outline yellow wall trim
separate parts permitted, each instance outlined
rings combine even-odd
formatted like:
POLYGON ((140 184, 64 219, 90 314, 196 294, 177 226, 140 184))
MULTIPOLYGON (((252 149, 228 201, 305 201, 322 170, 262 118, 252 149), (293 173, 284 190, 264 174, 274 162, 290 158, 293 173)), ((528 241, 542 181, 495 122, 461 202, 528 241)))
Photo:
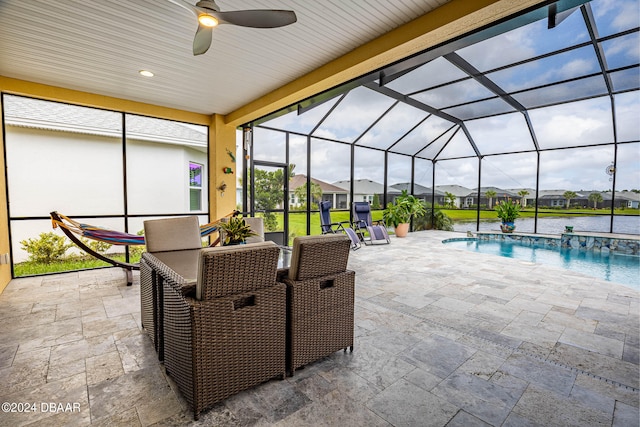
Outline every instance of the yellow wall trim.
POLYGON ((0 91, 10 94, 28 96, 51 101, 70 103, 82 106, 93 107, 116 111, 149 116, 204 125, 210 125, 210 115, 196 113, 128 100, 69 89, 0 76, 0 91))

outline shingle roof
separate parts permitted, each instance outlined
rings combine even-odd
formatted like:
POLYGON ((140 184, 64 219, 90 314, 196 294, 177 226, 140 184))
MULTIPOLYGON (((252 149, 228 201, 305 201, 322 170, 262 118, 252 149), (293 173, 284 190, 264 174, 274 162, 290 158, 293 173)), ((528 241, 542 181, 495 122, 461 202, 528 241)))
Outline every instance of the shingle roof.
MULTIPOLYGON (((29 98, 9 95, 5 99, 3 106, 6 124, 15 126, 105 136, 122 136, 122 114, 117 112, 29 98)), ((175 121, 152 118, 137 115, 127 114, 126 119, 126 134, 128 138, 154 141, 159 142, 207 147, 207 128, 175 121)))
MULTIPOLYGON (((312 177, 311 182, 319 185, 323 192, 324 193, 334 193, 345 194, 348 192, 342 188, 336 186, 326 182, 316 179, 312 177)), ((289 182, 289 186, 290 192, 301 186, 305 185, 307 181, 307 176, 303 174, 297 174, 291 178, 289 182)))

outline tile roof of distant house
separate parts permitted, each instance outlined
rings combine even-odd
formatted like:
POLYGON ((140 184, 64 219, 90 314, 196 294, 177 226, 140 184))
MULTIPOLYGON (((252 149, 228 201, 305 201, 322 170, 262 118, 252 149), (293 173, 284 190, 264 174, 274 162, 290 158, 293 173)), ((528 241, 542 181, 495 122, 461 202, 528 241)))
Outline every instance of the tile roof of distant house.
MULTIPOLYGON (((15 126, 104 136, 121 137, 122 133, 122 113, 30 98, 8 95, 3 106, 6 124, 15 126)), ((207 127, 195 125, 175 121, 152 118, 130 114, 126 115, 126 134, 128 138, 142 140, 203 147, 207 147, 207 127)))
MULTIPOLYGON (((363 194, 367 195, 382 194, 384 193, 384 185, 374 181, 367 179, 358 179, 354 181, 354 194, 363 194)), ((348 191, 350 190, 350 181, 348 180, 334 182, 333 184, 344 189, 348 191)), ((389 194, 400 194, 400 191, 390 187, 387 192, 389 194)))
MULTIPOLYGON (((311 182, 319 185, 323 192, 324 193, 329 193, 346 194, 348 191, 342 188, 320 180, 316 179, 312 177, 311 182)), ((293 176, 289 182, 289 190, 292 191, 301 186, 305 185, 307 181, 307 176, 303 174, 297 174, 293 176)))
POLYGON ((458 185, 437 185, 435 187, 436 191, 440 191, 440 192, 444 193, 448 192, 453 194, 458 197, 462 197, 472 195, 473 191, 471 189, 458 185))
MULTIPOLYGON (((432 188, 428 187, 418 184, 414 184, 414 195, 430 195, 432 192, 432 188)), ((403 190, 407 190, 410 194, 411 184, 409 183, 406 182, 402 183, 398 183, 391 186, 395 189, 402 191, 403 190)), ((437 195, 443 195, 445 194, 439 191, 437 189, 435 193, 437 195)))

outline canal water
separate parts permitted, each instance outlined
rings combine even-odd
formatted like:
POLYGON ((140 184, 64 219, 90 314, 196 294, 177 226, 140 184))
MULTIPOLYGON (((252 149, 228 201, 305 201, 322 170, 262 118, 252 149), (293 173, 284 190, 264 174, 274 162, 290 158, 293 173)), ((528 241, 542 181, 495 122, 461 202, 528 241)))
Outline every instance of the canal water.
MULTIPOLYGON (((540 234, 560 234, 564 232, 565 226, 573 226, 573 232, 597 232, 610 233, 610 216, 606 215, 593 216, 559 217, 547 217, 538 219, 538 226, 536 232, 540 234)), ((613 233, 640 235, 640 216, 615 216, 613 233)), ((534 218, 518 218, 516 221, 516 232, 521 232, 534 233, 534 218)), ((500 231, 500 220, 484 220, 480 222, 480 231, 500 231)), ((456 222, 454 225, 454 231, 464 232, 469 231, 476 231, 476 221, 471 222, 456 222)))

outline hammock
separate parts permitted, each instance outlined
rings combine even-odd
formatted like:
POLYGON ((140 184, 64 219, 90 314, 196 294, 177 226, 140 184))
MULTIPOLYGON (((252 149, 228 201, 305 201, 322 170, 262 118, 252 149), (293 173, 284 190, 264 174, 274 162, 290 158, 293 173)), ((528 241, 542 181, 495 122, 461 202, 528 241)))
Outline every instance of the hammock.
MULTIPOLYGON (((136 235, 117 231, 78 222, 66 216, 60 214, 54 211, 50 213, 52 220, 52 226, 55 230, 59 225, 63 231, 68 230, 78 235, 95 240, 104 242, 115 245, 145 245, 145 240, 144 236, 136 235)), ((200 233, 203 238, 218 230, 219 220, 206 224, 200 226, 200 233)), ((235 211, 230 214, 225 216, 226 217, 234 215, 235 211)))
MULTIPOLYGON (((50 213, 52 221, 52 226, 54 229, 59 227, 68 238, 84 251, 93 256, 116 267, 120 267, 126 270, 127 278, 127 285, 131 287, 132 281, 132 270, 139 270, 139 265, 122 262, 109 258, 91 249, 78 238, 77 235, 99 241, 105 242, 116 245, 144 245, 145 241, 144 236, 135 235, 81 223, 73 220, 54 211, 50 213)), ((221 220, 216 221, 200 226, 201 237, 205 237, 217 230, 221 220)), ((234 211, 224 217, 234 216, 237 215, 238 211, 234 211)))

